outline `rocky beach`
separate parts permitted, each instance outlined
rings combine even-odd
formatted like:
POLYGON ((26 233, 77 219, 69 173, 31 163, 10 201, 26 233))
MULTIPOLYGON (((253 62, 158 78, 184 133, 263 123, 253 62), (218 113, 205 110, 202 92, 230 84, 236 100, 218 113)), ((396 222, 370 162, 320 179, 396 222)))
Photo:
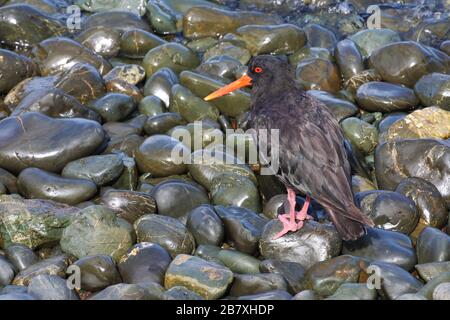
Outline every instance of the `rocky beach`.
MULTIPOLYGON (((0 300, 450 300, 450 1, 318 0, 0 0, 0 300), (248 161, 254 146, 248 134, 243 134, 247 127, 251 98, 250 89, 242 89, 208 102, 202 98, 245 74, 250 58, 264 54, 283 56, 295 72, 296 85, 326 105, 339 122, 347 140, 348 157, 352 168, 351 182, 356 205, 375 223, 361 239, 343 242, 322 206, 313 200, 308 212, 312 218, 299 230, 273 240, 282 227, 277 215, 285 213, 286 187, 273 175, 263 174, 261 163, 248 161), (211 153, 224 161, 215 162, 203 155, 211 153)), ((305 195, 297 194, 298 211, 305 201, 305 195)))

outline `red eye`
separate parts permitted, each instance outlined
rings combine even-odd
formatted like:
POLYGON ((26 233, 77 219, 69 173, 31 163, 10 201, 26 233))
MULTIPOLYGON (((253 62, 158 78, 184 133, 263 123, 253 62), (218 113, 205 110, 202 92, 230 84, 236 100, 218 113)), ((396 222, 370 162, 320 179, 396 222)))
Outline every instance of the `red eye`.
POLYGON ((258 73, 262 73, 263 71, 263 69, 259 67, 256 67, 254 70, 254 72, 258 73))

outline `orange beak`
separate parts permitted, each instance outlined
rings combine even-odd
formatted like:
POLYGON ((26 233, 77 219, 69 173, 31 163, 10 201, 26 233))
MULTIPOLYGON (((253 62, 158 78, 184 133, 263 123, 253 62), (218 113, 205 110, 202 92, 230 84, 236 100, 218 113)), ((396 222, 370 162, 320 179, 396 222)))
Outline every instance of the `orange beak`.
POLYGON ((240 88, 247 86, 250 86, 252 83, 252 79, 247 75, 245 75, 233 82, 215 91, 209 95, 204 98, 205 101, 213 100, 214 99, 225 95, 240 88))

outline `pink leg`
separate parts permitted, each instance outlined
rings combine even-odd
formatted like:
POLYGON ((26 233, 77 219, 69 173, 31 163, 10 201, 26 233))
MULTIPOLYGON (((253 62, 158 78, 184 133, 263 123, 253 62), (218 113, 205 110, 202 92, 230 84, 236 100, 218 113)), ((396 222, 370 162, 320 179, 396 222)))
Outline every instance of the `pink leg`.
POLYGON ((288 190, 287 188, 288 194, 287 198, 290 206, 289 213, 286 213, 278 216, 278 219, 282 222, 283 226, 283 229, 272 239, 275 240, 281 237, 290 231, 295 231, 299 229, 297 224, 295 220, 296 218, 295 206, 296 202, 296 197, 295 193, 292 189, 288 188, 288 190))
POLYGON ((299 224, 300 225, 299 230, 303 225, 303 221, 306 220, 311 220, 314 218, 307 214, 307 213, 311 200, 309 196, 306 196, 306 200, 301 210, 297 212, 296 213, 296 219, 300 221, 299 224))

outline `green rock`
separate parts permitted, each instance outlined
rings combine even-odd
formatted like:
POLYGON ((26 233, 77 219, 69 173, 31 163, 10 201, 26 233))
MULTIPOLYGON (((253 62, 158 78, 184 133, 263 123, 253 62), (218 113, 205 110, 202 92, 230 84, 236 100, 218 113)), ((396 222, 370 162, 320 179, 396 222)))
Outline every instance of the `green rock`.
POLYGON ((439 73, 434 73, 425 75, 415 84, 414 89, 415 93, 419 98, 422 104, 426 106, 438 106, 446 110, 450 111, 450 75, 439 73))
POLYGON ((3 195, 0 198, 0 236, 4 246, 14 243, 22 244, 34 249, 39 246, 47 244, 51 245, 58 242, 62 235, 63 229, 68 226, 73 219, 79 215, 79 209, 77 208, 47 200, 31 200, 23 199, 17 196, 3 195))
POLYGON ((219 116, 219 110, 213 105, 207 102, 193 94, 190 90, 180 85, 174 85, 172 88, 173 101, 169 108, 170 111, 179 113, 186 121, 191 122, 202 120, 208 118, 213 120, 217 120, 219 116))
POLYGON ((150 32, 144 30, 138 29, 132 29, 134 30, 129 30, 124 33, 123 34, 120 39, 120 54, 123 56, 135 59, 140 59, 144 57, 148 51, 160 45, 167 43, 168 42, 150 32))
POLYGON ((395 42, 401 41, 401 39, 397 32, 393 31, 389 29, 366 29, 360 31, 353 35, 348 38, 355 42, 361 51, 361 52, 365 58, 369 57, 375 50, 387 44, 395 42))
POLYGON ((82 210, 82 214, 73 221, 63 232, 60 244, 63 251, 71 254, 79 258, 91 255, 103 254, 110 255, 114 260, 118 261, 123 254, 132 246, 132 238, 129 231, 118 219, 114 211, 102 206, 91 206, 82 210))
POLYGON ((193 178, 207 189, 210 191, 213 185, 214 178, 222 174, 226 173, 249 178, 256 186, 256 178, 252 170, 246 164, 242 164, 239 160, 233 157, 232 155, 220 152, 215 152, 214 155, 218 158, 207 156, 211 154, 202 150, 199 150, 192 153, 192 164, 188 165, 189 172, 193 178))
MULTIPOLYGON (((169 136, 163 135, 153 135, 145 140, 140 146, 136 153, 136 160, 140 171, 152 174, 155 177, 164 177, 172 175, 176 175, 185 173, 187 169, 183 155, 189 156, 190 152, 184 145, 177 140, 169 136), (183 154, 176 158, 173 157, 175 148, 178 148, 179 152, 183 154)), ((177 156, 179 155, 176 151, 177 156)))
POLYGON ((197 56, 188 48, 180 44, 171 42, 171 43, 162 44, 148 51, 143 60, 143 66, 146 71, 147 77, 151 77, 158 70, 165 67, 172 69, 174 72, 179 73, 182 71, 192 69, 198 66, 200 62, 197 56))
POLYGON ((138 104, 139 113, 149 116, 153 116, 165 112, 165 105, 164 103, 161 99, 156 96, 152 95, 144 97, 138 104))
POLYGON ((183 286, 196 293, 208 300, 218 299, 223 296, 233 280, 233 273, 227 268, 214 263, 202 259, 197 257, 184 254, 179 254, 172 262, 167 270, 165 278, 165 288, 169 289, 176 286, 183 286))
MULTIPOLYGON (((180 74, 180 80, 181 84, 191 90, 192 93, 201 98, 205 97, 214 91, 224 86, 225 83, 204 75, 189 71, 185 71, 180 74)), ((250 109, 250 95, 244 91, 240 90, 238 90, 219 98, 212 100, 211 103, 217 107, 221 113, 227 116, 235 117, 250 109)))
POLYGON ((334 294, 324 300, 376 300, 377 297, 377 293, 375 289, 369 289, 366 284, 362 283, 344 283, 336 290, 334 294))
POLYGON ((129 11, 137 14, 141 16, 145 14, 146 10, 145 6, 146 2, 145 0, 110 0, 106 1, 98 0, 78 0, 74 3, 81 7, 84 11, 93 12, 102 12, 112 10, 116 10, 129 11))
POLYGON ((325 48, 321 48, 305 46, 300 49, 292 54, 288 56, 290 64, 294 66, 298 64, 300 62, 307 59, 312 58, 319 58, 331 61, 333 61, 333 58, 329 50, 325 48))
POLYGON ((432 262, 420 264, 416 265, 415 268, 420 277, 425 281, 428 282, 441 274, 446 273, 450 273, 450 261, 445 261, 441 262, 432 262))
POLYGON ((183 35, 187 38, 194 39, 208 37, 218 37, 223 36, 229 33, 235 32, 237 28, 246 25, 251 25, 274 24, 280 21, 280 20, 270 15, 252 11, 233 11, 210 7, 203 6, 201 7, 192 7, 185 15, 183 21, 183 35))
POLYGON ((313 290, 320 296, 324 296, 326 297, 334 294, 343 283, 357 283, 358 281, 361 269, 359 265, 360 259, 349 255, 342 255, 344 256, 339 256, 326 261, 320 262, 311 267, 307 272, 305 278, 305 288, 313 290))
POLYGON ((368 154, 372 152, 375 148, 378 142, 378 132, 375 126, 372 125, 355 117, 351 117, 343 120, 341 123, 344 133, 351 143, 357 147, 364 154, 368 154))
POLYGON ((250 52, 244 47, 235 45, 229 42, 223 41, 225 42, 220 42, 213 46, 207 49, 203 56, 203 61, 206 61, 213 57, 222 56, 228 56, 237 60, 243 65, 247 64, 251 57, 250 52))
POLYGON ((262 206, 260 196, 256 185, 251 179, 244 176, 226 173, 215 176, 212 182, 210 190, 212 198, 212 202, 216 205, 233 206, 241 207, 249 209, 255 212, 262 212, 262 206))
POLYGON ((262 25, 246 25, 237 29, 236 33, 239 39, 243 40, 246 44, 247 49, 251 52, 252 55, 267 54, 291 54, 303 47, 306 43, 306 36, 304 31, 295 25, 289 24, 282 24, 280 25, 272 25, 268 26, 262 25))
POLYGON ((116 154, 111 154, 107 155, 101 155, 91 156, 70 162, 64 168, 62 172, 62 177, 85 179, 93 181, 96 185, 101 186, 106 185, 115 180, 120 176, 124 168, 122 160, 120 156, 116 154))
POLYGON ((428 299, 433 299, 433 292, 435 291, 436 287, 442 283, 445 283, 450 282, 450 272, 445 272, 433 278, 422 287, 417 293, 417 294, 422 295, 428 299))

